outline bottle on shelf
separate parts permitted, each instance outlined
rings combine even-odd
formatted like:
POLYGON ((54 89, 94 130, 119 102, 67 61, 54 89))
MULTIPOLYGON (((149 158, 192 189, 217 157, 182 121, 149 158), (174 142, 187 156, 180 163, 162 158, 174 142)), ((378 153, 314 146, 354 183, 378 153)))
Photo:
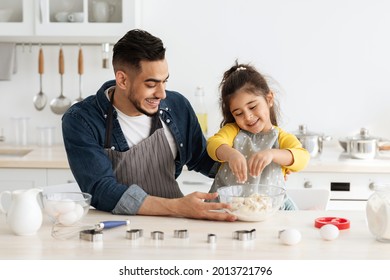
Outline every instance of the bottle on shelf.
POLYGON ((203 87, 199 86, 195 90, 194 109, 201 127, 202 131, 205 136, 207 136, 208 132, 208 120, 207 109, 205 101, 205 92, 203 87))

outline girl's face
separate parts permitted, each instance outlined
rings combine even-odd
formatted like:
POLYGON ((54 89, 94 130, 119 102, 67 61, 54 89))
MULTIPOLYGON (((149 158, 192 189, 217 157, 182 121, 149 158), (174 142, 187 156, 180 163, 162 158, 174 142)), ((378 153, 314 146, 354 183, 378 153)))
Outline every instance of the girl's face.
POLYGON ((272 124, 270 118, 270 109, 273 105, 273 96, 272 92, 271 92, 265 96, 251 93, 244 90, 239 90, 231 97, 230 102, 230 110, 238 126, 242 129, 250 132, 254 134, 261 132, 267 132, 272 128, 272 124))

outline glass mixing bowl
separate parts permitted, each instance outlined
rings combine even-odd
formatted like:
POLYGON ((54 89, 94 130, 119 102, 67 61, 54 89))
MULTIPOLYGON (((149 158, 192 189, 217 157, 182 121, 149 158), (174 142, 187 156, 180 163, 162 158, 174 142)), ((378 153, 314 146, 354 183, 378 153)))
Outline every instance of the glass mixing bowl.
POLYGON ((263 221, 272 216, 277 211, 280 209, 284 202, 286 192, 284 188, 278 186, 258 184, 245 184, 241 185, 235 185, 222 187, 217 190, 220 202, 231 204, 231 209, 224 209, 228 212, 237 216, 238 220, 245 221, 263 221))

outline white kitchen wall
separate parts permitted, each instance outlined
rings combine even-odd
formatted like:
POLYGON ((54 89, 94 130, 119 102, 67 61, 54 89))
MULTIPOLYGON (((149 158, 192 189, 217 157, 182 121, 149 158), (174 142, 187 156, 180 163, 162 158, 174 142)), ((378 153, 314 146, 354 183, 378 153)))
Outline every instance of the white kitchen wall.
MULTIPOLYGON (((167 47, 167 57, 170 68, 170 78, 167 88, 179 91, 191 98, 197 85, 201 85, 205 88, 208 102, 210 134, 216 131, 221 121, 218 102, 218 85, 224 71, 232 65, 237 58, 240 62, 251 63, 270 78, 278 96, 282 114, 280 125, 289 131, 295 131, 299 124, 306 124, 308 129, 338 138, 358 133, 361 127, 367 127, 373 135, 390 138, 389 120, 390 88, 387 77, 390 73, 390 18, 388 14, 390 2, 383 0, 330 0, 326 1, 314 0, 212 0, 185 1, 181 0, 141 0, 141 27, 160 37, 167 47)), ((35 141, 37 133, 36 127, 40 125, 56 125, 56 142, 61 141, 60 116, 52 114, 49 107, 40 112, 33 109, 32 98, 39 90, 39 77, 37 73, 38 46, 33 46, 30 53, 28 46, 17 46, 18 72, 11 81, 0 81, 0 124, 8 141, 13 140, 12 116, 30 116, 30 141, 35 141)), ((97 46, 84 47, 85 68, 83 96, 94 94, 102 82, 113 77, 112 69, 101 69, 101 48, 97 46)), ((60 77, 58 73, 58 46, 44 46, 45 56, 45 69, 43 90, 51 99, 60 95, 60 77)), ((77 53, 78 48, 65 46, 65 71, 64 95, 74 99, 78 96, 77 53)))

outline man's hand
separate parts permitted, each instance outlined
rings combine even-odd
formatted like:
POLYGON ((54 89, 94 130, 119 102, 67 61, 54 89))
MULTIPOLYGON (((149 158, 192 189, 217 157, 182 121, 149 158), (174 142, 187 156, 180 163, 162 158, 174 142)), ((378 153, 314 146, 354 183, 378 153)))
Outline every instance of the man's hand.
POLYGON ((230 208, 229 204, 224 203, 204 202, 204 200, 210 200, 214 199, 219 195, 216 193, 212 193, 194 192, 181 198, 171 199, 149 196, 145 200, 138 212, 141 215, 152 215, 173 216, 200 219, 228 221, 235 221, 237 217, 228 213, 214 210, 220 210, 224 208, 230 208))

